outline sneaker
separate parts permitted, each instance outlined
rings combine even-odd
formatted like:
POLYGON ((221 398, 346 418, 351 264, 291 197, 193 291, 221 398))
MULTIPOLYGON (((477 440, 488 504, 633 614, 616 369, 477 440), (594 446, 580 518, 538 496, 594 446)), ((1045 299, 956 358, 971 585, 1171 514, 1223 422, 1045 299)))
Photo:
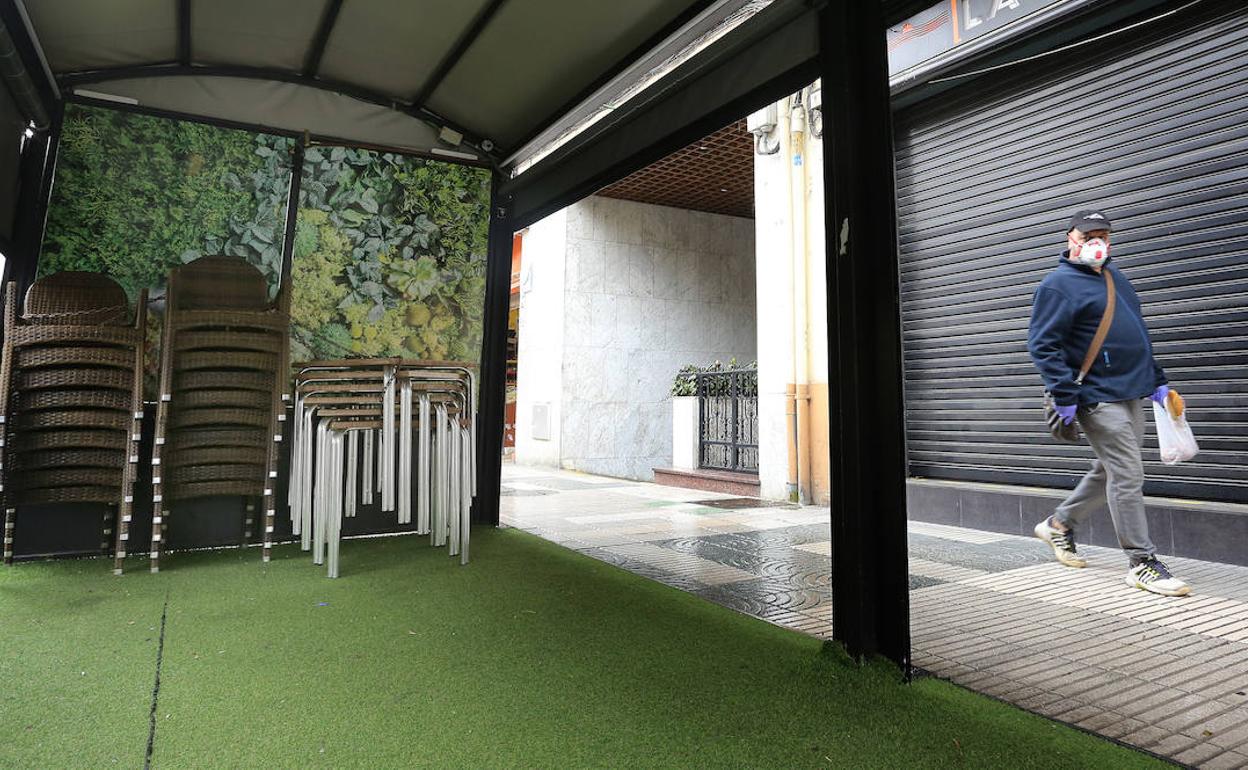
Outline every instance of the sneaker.
POLYGON ((1086 567, 1087 563, 1085 559, 1077 554, 1073 531, 1069 529, 1062 531, 1050 525, 1050 519, 1047 518, 1035 526, 1034 531, 1035 536, 1051 546, 1058 561, 1066 566, 1077 568, 1086 567))
POLYGON ((1130 569, 1125 578, 1127 585, 1162 595, 1169 596, 1183 596, 1190 593, 1190 587, 1181 580, 1173 576, 1165 565, 1155 557, 1141 562, 1130 569))

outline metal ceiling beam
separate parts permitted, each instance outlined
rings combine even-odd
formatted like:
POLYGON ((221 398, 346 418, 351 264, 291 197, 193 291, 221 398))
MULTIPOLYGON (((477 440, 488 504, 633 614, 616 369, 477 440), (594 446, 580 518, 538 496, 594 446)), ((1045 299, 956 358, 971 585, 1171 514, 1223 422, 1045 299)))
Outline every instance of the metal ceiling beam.
POLYGON ((499 192, 514 196, 512 218, 516 227, 524 227, 676 151, 747 114, 808 85, 818 77, 818 22, 807 0, 776 0, 747 24, 740 25, 711 46, 679 65, 668 77, 667 87, 649 89, 553 152, 525 172, 504 182, 499 192))
POLYGON ((191 0, 177 0, 177 60, 184 66, 190 65, 192 60, 191 33, 191 0))
POLYGON ((437 90, 446 77, 475 42, 506 0, 491 0, 488 4, 480 11, 452 48, 442 59, 411 100, 414 107, 423 107, 430 95, 437 90))
POLYGON ((65 102, 69 104, 76 104, 139 115, 200 124, 255 133, 263 133, 310 141, 309 146, 340 146, 396 155, 426 158, 443 162, 480 168, 492 168, 492 164, 486 159, 472 161, 443 157, 412 148, 364 142, 333 135, 302 131, 242 121, 233 120, 146 106, 121 103, 68 92, 65 102))
POLYGON ((305 59, 302 74, 306 77, 316 77, 319 70, 319 66, 343 3, 343 0, 329 0, 326 6, 316 33, 305 59))
POLYGON ((55 83, 49 76, 38 41, 34 38, 27 25, 24 10, 18 0, 0 0, 0 21, 8 35, 32 84, 45 116, 51 115, 55 112, 59 94, 55 83))
POLYGON ((289 83, 335 93, 362 101, 402 112, 437 127, 447 126, 463 134, 466 143, 487 157, 496 157, 480 149, 481 133, 462 126, 426 108, 406 104, 390 96, 351 84, 317 77, 308 77, 299 72, 274 68, 233 65, 211 65, 149 64, 106 68, 66 73, 58 76, 58 82, 66 89, 121 80, 161 77, 228 77, 289 83))
POLYGON ((661 29, 644 41, 557 109, 535 124, 525 136, 510 146, 504 156, 524 147, 544 132, 552 125, 585 101, 631 66, 674 35, 682 28, 713 5, 718 0, 697 0, 661 29))

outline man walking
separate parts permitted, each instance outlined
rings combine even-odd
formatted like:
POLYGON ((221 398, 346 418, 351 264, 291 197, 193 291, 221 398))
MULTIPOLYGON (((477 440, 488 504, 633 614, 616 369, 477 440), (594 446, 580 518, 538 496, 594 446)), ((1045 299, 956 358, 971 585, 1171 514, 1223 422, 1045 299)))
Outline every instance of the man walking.
POLYGON ((1154 360, 1151 342, 1134 288, 1108 257, 1112 223, 1102 210, 1081 210, 1074 215, 1067 230, 1067 246, 1056 269, 1044 278, 1035 293, 1028 340, 1029 352, 1065 425, 1077 420, 1096 456, 1091 469, 1051 516, 1035 526, 1035 535, 1050 545, 1059 563, 1072 567, 1086 567, 1086 562, 1076 551, 1075 536, 1080 526, 1097 507, 1107 502, 1119 542, 1131 565, 1125 579, 1128 585, 1168 596, 1186 595, 1191 590, 1158 559, 1149 536, 1142 491, 1143 481, 1144 397, 1164 404, 1168 391, 1164 372, 1154 360), (1108 332, 1084 378, 1078 376, 1106 310, 1111 286, 1116 298, 1108 332))

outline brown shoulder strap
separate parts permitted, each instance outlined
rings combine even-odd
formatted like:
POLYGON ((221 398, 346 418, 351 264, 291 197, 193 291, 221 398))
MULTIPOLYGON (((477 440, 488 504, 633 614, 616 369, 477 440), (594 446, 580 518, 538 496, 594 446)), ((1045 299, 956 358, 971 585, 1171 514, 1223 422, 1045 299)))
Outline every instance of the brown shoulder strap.
POLYGON ((1092 367, 1108 334, 1113 319, 1116 301, 1116 294, 1112 276, 1108 270, 1102 271, 1106 281, 1107 298, 1105 309, 1093 339, 1085 357, 1076 383, 1081 385, 1085 377, 1092 367))

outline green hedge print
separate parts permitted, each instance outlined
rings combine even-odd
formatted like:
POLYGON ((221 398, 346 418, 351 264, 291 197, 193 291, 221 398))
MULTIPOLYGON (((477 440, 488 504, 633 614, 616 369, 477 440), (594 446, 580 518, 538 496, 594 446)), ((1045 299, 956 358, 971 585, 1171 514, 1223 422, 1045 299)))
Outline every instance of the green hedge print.
POLYGON ((484 170, 392 154, 337 147, 312 147, 306 151, 293 263, 293 353, 296 358, 401 356, 431 359, 477 360, 480 356, 489 201, 489 174, 484 170))
MULTIPOLYGON (((389 356, 478 360, 481 343, 490 176, 485 170, 394 154, 316 145, 306 149, 292 264, 292 359, 389 356)), ((66 113, 53 196, 40 263, 41 276, 66 269, 104 272, 119 282, 133 300, 141 289, 148 288, 158 313, 169 269, 205 254, 239 255, 261 269, 275 293, 277 288, 294 143, 292 139, 71 104, 66 113)), ((155 371, 155 345, 148 366, 155 371)), ((153 333, 160 319, 153 313, 153 333)))

